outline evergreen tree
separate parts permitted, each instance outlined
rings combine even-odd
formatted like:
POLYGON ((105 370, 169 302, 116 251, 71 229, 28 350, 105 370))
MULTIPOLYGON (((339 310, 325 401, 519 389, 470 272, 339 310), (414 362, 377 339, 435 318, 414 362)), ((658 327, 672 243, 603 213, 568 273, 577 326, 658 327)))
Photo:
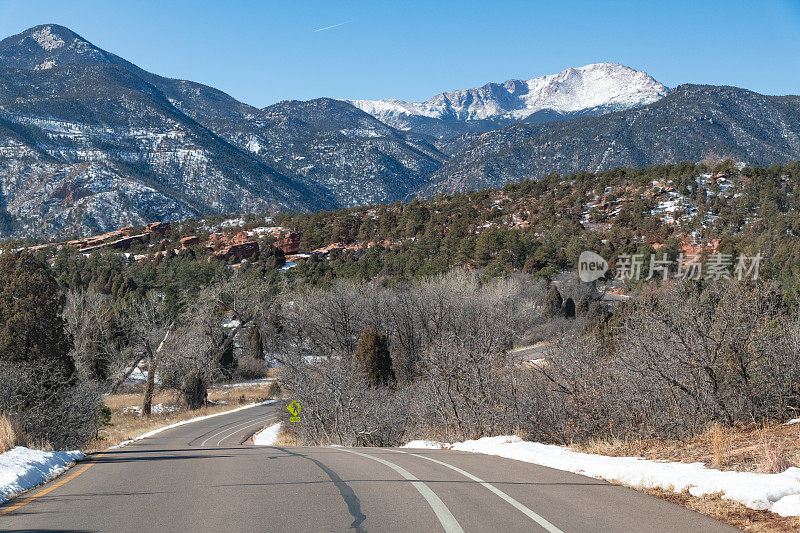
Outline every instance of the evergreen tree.
POLYGON ((220 359, 220 368, 223 375, 226 379, 230 379, 237 367, 238 363, 235 356, 233 342, 224 351, 220 359))
POLYGON ((392 366, 392 362, 388 346, 388 337, 378 332, 371 328, 368 328, 363 331, 359 341, 358 349, 355 355, 355 360, 362 368, 374 385, 386 385, 393 381, 395 376, 392 366))
POLYGON ((247 332, 245 347, 246 353, 247 356, 258 360, 262 360, 264 356, 263 353, 263 344, 260 332, 258 327, 250 327, 247 332))
POLYGON ((549 318, 560 317, 564 317, 563 300, 556 286, 552 285, 545 299, 544 304, 543 315, 549 318))
POLYGON ((74 363, 70 355, 72 340, 66 332, 62 314, 65 303, 65 298, 45 262, 27 252, 15 253, 7 247, 0 256, 0 411, 19 421, 26 437, 32 441, 47 442, 58 449, 70 449, 81 446, 96 433, 99 396, 97 388, 92 383, 79 383, 74 363))
POLYGON ((564 301, 564 317, 570 319, 574 319, 576 315, 576 311, 574 302, 570 296, 564 301))
POLYGON ((62 312, 65 302, 65 298, 46 264, 28 252, 15 253, 6 248, 0 256, 0 361, 49 364, 66 376, 71 376, 76 369, 69 355, 71 340, 66 333, 62 312))
POLYGON ((602 303, 596 301, 591 303, 586 315, 586 322, 585 327, 588 332, 597 328, 602 328, 610 319, 612 315, 602 303))

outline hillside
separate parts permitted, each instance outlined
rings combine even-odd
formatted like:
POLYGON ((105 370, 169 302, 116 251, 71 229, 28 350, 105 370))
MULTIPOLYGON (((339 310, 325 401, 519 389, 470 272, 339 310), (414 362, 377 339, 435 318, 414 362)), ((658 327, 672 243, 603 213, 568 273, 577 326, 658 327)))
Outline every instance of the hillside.
POLYGON ((557 176, 464 194, 441 195, 434 199, 360 207, 325 212, 235 217, 221 215, 142 227, 128 227, 94 237, 30 245, 52 262, 62 285, 74 289, 85 287, 114 294, 175 286, 187 291, 231 269, 253 270, 269 277, 284 274, 290 284, 330 285, 338 279, 405 280, 465 268, 493 277, 521 271, 534 277, 549 278, 576 268, 579 255, 586 249, 599 253, 613 266, 620 254, 642 254, 645 273, 652 254, 666 255, 674 262, 680 253, 687 255, 716 253, 762 255, 761 274, 794 290, 800 240, 785 237, 800 235, 797 198, 800 170, 799 164, 737 170, 729 161, 714 168, 686 163, 646 168, 557 176))
POLYGON ((465 140, 456 154, 434 174, 425 192, 431 194, 442 191, 479 189, 527 179, 539 179, 553 172, 564 174, 581 171, 596 172, 621 167, 638 167, 687 161, 699 162, 708 158, 720 160, 725 158, 755 166, 789 162, 800 158, 800 96, 768 96, 733 87, 682 85, 661 100, 643 107, 604 115, 536 125, 518 124, 465 140))
POLYGON ((405 136, 346 103, 325 100, 281 104, 262 110, 248 106, 215 89, 200 84, 157 76, 97 47, 66 28, 47 24, 0 41, 0 186, 3 208, 0 229, 3 235, 60 234, 109 230, 121 225, 222 212, 244 212, 319 209, 358 203, 402 199, 444 159, 432 146, 405 136))
POLYGON ((448 157, 422 138, 396 130, 349 104, 336 100, 321 98, 305 102, 297 101, 282 102, 263 109, 254 118, 244 117, 229 119, 203 118, 203 123, 234 144, 260 160, 324 191, 334 205, 342 207, 406 199, 427 182, 427 177, 441 166, 448 157))

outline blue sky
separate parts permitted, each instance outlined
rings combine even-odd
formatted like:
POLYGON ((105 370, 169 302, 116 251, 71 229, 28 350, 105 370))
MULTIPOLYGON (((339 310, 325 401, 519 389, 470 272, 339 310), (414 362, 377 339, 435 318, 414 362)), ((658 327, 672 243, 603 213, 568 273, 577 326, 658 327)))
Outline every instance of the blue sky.
POLYGON ((567 67, 605 61, 621 63, 647 72, 670 87, 684 82, 734 85, 769 94, 800 94, 800 0, 746 2, 730 1, 651 2, 593 1, 451 1, 365 2, 265 1, 98 1, 0 0, 0 36, 5 37, 37 24, 56 23, 67 26, 95 44, 155 73, 207 83, 259 108, 284 99, 307 99, 319 97, 422 100, 444 90, 480 86, 487 82, 555 73, 567 67), (313 30, 339 24, 322 32, 313 30))

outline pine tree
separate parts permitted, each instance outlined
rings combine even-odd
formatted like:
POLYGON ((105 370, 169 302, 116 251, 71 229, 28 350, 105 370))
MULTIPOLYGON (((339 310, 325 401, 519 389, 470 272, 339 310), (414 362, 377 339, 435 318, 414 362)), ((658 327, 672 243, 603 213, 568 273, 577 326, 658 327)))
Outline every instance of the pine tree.
POLYGON ((0 360, 51 365, 54 371, 60 371, 66 376, 72 376, 75 370, 74 364, 69 355, 71 340, 66 332, 62 312, 66 299, 45 263, 27 252, 15 253, 6 248, 0 256, 0 360))
POLYGON ((82 278, 81 280, 80 270, 76 269, 73 273, 70 285, 70 288, 74 290, 80 288, 82 284, 82 278))
POLYGON ((556 286, 552 285, 545 299, 544 304, 543 315, 549 318, 560 317, 564 317, 563 300, 556 286))
POLYGON ((263 345, 260 330, 256 327, 252 327, 248 329, 246 339, 246 345, 245 347, 247 356, 258 360, 262 360, 264 356, 263 353, 263 345))
POLYGON ((228 379, 232 376, 238 365, 238 363, 235 356, 233 343, 232 342, 222 354, 220 361, 220 368, 225 378, 228 379))
POLYGON ((586 327, 588 331, 596 327, 603 326, 611 318, 611 314, 603 304, 599 302, 593 302, 589 307, 586 316, 586 327))
POLYGON ((386 385, 393 381, 395 376, 392 367, 392 361, 388 346, 388 337, 378 332, 371 328, 367 328, 362 332, 355 358, 356 362, 360 365, 367 376, 374 385, 386 385))
POLYGON ((564 301, 564 317, 570 319, 574 319, 576 314, 575 306, 574 302, 570 296, 564 301))

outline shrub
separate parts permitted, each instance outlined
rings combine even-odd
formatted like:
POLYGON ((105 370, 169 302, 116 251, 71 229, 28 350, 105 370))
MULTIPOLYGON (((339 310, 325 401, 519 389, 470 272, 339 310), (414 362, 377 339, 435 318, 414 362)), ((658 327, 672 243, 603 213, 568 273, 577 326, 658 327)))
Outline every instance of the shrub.
POLYGON ((279 398, 283 396, 283 391, 278 381, 273 381, 268 387, 266 393, 268 398, 273 399, 279 398))
POLYGON ((552 285, 545 299, 544 306, 543 315, 548 318, 560 317, 564 317, 563 301, 562 297, 556 286, 552 285))
POLYGON ((564 303, 564 318, 572 319, 576 317, 576 310, 575 305, 573 299, 568 297, 564 303))
POLYGON ((359 341, 358 349, 355 355, 355 361, 358 362, 370 382, 374 385, 385 385, 394 380, 394 373, 392 367, 392 360, 389 352, 387 336, 378 332, 371 328, 368 328, 363 331, 359 341))
POLYGON ((267 375, 268 367, 266 363, 263 359, 258 359, 248 356, 240 356, 237 360, 237 365, 233 375, 234 380, 252 380, 265 378, 267 375))
POLYGON ((759 464, 759 471, 763 473, 772 474, 782 473, 792 466, 786 454, 786 450, 775 443, 771 442, 765 442, 762 447, 762 458, 759 464))

